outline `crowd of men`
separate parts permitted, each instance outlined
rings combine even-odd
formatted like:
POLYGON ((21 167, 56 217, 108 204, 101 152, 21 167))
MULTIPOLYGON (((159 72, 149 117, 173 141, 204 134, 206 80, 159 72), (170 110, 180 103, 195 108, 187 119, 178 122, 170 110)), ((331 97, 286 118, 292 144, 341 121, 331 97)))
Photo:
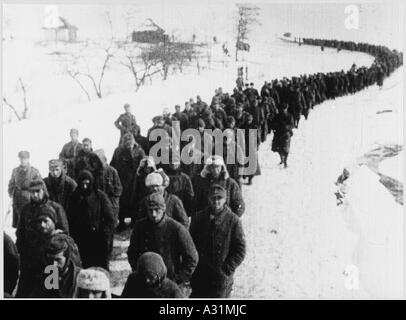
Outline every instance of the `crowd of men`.
MULTIPOLYGON (((12 171, 8 192, 13 201, 13 226, 16 230, 16 244, 4 233, 5 259, 5 294, 10 296, 44 298, 69 297, 110 298, 109 263, 112 254, 114 233, 132 229, 127 255, 132 271, 126 282, 121 298, 180 298, 190 297, 223 298, 230 296, 233 285, 233 275, 245 258, 246 244, 240 217, 244 214, 245 205, 241 189, 243 184, 251 185, 255 175, 260 174, 257 152, 260 144, 265 142, 272 132, 272 150, 279 153, 282 167, 287 167, 291 138, 302 117, 307 119, 314 106, 326 100, 353 93, 374 84, 382 87, 383 79, 403 63, 402 54, 384 47, 350 42, 303 39, 304 44, 367 52, 376 58, 370 67, 353 67, 347 71, 314 74, 265 82, 260 91, 238 79, 236 87, 231 95, 218 88, 209 104, 199 96, 186 102, 183 110, 177 105, 173 114, 166 110, 160 115, 153 118, 153 125, 143 137, 129 104, 124 105, 125 112, 113 123, 120 131, 120 140, 109 164, 102 149, 93 150, 92 141, 88 137, 79 142, 79 132, 75 128, 70 131, 71 141, 65 144, 57 159, 49 160, 49 176, 43 179, 38 170, 30 165, 30 155, 28 151, 19 152, 20 165, 12 171), (155 129, 163 129, 170 136, 175 122, 179 124, 181 131, 191 128, 197 129, 204 143, 199 146, 192 142, 182 145, 195 161, 186 165, 177 158, 171 158, 169 163, 161 163, 148 153, 155 142, 150 139, 155 129), (244 146, 242 155, 246 157, 249 146, 248 129, 256 129, 255 172, 243 174, 244 161, 226 162, 228 153, 244 146), (222 154, 213 151, 213 138, 204 129, 218 129, 225 131, 222 154), (59 286, 47 288, 49 274, 44 270, 49 265, 57 266, 59 286), (238 129, 245 129, 245 146, 238 145, 234 140, 238 129)), ((168 150, 173 147, 168 141, 168 150)))

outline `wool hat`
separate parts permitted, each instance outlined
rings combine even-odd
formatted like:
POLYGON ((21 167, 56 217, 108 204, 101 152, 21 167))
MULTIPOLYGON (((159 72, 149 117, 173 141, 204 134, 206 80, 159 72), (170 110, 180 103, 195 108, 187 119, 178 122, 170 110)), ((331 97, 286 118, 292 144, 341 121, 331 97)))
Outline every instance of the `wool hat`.
POLYGON ((209 192, 209 198, 217 196, 224 198, 228 197, 227 196, 227 192, 226 189, 222 186, 218 184, 214 184, 210 187, 209 192))
MULTIPOLYGON (((168 175, 166 174, 162 168, 160 168, 155 172, 161 175, 162 179, 162 185, 164 188, 168 187, 170 183, 170 179, 168 175)), ((175 159, 174 161, 176 161, 175 159)))
POLYGON ((49 217, 55 224, 57 219, 57 218, 55 210, 50 206, 48 205, 43 205, 45 206, 41 206, 35 216, 34 220, 37 221, 41 218, 45 217, 49 217))
POLYGON ((55 255, 68 250, 69 249, 69 245, 67 237, 68 237, 66 234, 62 233, 56 233, 48 242, 46 248, 46 253, 50 255, 55 255))
POLYGON ((148 208, 153 209, 160 209, 164 210, 166 209, 166 205, 164 197, 159 193, 152 193, 146 197, 146 201, 148 208))
POLYGON ((167 269, 162 257, 158 254, 154 252, 145 252, 138 258, 136 272, 139 274, 152 273, 158 275, 158 276, 161 280, 165 278, 167 273, 167 269))
POLYGON ((156 185, 161 186, 163 185, 163 176, 156 171, 149 174, 148 174, 145 180, 145 184, 148 188, 148 186, 152 186, 156 185))
POLYGON ((213 156, 207 159, 206 161, 206 165, 223 166, 225 165, 223 157, 222 157, 218 155, 213 155, 213 156))
POLYGON ((29 159, 30 157, 30 153, 27 151, 23 150, 23 151, 18 152, 18 158, 23 159, 29 159))
POLYGON ((29 191, 38 191, 42 189, 42 190, 46 190, 46 186, 43 180, 37 179, 32 181, 31 181, 28 188, 29 191))
POLYGON ((87 269, 82 269, 78 274, 76 281, 76 285, 77 289, 82 289, 94 291, 101 291, 106 293, 106 298, 111 298, 110 282, 107 271, 99 267, 92 267, 87 269))
POLYGON ((53 159, 49 161, 49 168, 51 169, 56 167, 63 168, 63 162, 61 160, 57 159, 53 159))

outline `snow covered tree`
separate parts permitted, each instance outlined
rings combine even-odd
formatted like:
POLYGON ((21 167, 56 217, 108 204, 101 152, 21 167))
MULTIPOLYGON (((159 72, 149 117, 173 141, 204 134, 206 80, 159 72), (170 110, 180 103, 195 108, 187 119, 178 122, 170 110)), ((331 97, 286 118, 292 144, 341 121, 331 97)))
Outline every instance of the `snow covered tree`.
POLYGON ((251 32, 254 25, 259 25, 260 23, 258 19, 259 13, 259 8, 254 6, 246 5, 238 5, 237 26, 236 46, 235 57, 235 61, 238 61, 238 51, 249 51, 250 46, 247 42, 249 33, 251 32))

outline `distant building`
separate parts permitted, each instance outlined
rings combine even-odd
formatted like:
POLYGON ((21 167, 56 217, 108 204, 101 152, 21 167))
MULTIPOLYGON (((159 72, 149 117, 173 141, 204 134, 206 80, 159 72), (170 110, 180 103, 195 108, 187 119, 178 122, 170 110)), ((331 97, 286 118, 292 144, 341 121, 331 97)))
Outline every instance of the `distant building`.
POLYGON ((56 41, 75 42, 77 39, 77 34, 78 28, 75 26, 70 24, 66 19, 62 17, 58 17, 60 23, 59 26, 48 27, 44 27, 42 28, 44 32, 44 40, 47 41, 56 41))
POLYGON ((135 30, 132 33, 132 41, 134 42, 147 43, 155 43, 164 42, 168 40, 169 38, 167 34, 165 34, 165 30, 160 27, 150 19, 147 19, 146 21, 135 30))

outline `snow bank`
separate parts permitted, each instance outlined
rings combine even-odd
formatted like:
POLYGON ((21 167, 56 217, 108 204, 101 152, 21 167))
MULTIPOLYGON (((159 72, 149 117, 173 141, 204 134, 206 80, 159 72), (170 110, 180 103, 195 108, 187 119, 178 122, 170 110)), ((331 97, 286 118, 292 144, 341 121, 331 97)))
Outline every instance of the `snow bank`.
POLYGON ((398 155, 390 158, 380 163, 379 168, 379 172, 382 174, 397 180, 399 181, 403 181, 404 177, 404 153, 402 150, 398 155))
POLYGON ((374 298, 401 298, 403 293, 404 275, 403 260, 404 256, 403 243, 403 213, 402 206, 396 203, 390 193, 379 181, 379 176, 371 171, 367 166, 363 165, 358 170, 354 171, 348 180, 346 199, 348 204, 345 208, 345 215, 349 228, 359 235, 359 239, 354 251, 354 264, 359 270, 360 285, 374 298))

